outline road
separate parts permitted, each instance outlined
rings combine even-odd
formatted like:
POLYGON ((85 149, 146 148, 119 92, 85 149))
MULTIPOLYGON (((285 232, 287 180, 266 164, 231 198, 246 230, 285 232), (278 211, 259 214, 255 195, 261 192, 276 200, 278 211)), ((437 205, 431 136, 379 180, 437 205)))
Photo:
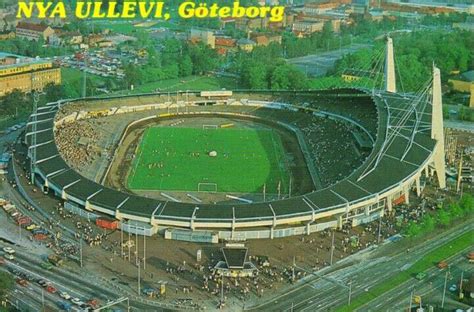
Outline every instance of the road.
MULTIPOLYGON (((432 239, 408 253, 403 252, 391 257, 383 256, 376 258, 371 257, 369 252, 366 258, 358 263, 321 276, 312 276, 293 286, 293 289, 285 289, 284 292, 279 292, 264 302, 247 308, 247 310, 258 311, 262 310, 269 311, 326 311, 334 307, 347 305, 349 297, 349 284, 351 281, 351 286, 352 298, 371 290, 377 284, 397 274, 403 266, 409 263, 413 264, 427 253, 451 239, 460 235, 473 226, 464 224, 432 239)), ((381 251, 385 248, 393 248, 390 243, 380 247, 381 251)))
MULTIPOLYGON (((163 308, 162 304, 141 298, 128 292, 125 288, 119 285, 120 279, 118 278, 114 281, 108 281, 86 271, 63 267, 54 267, 51 271, 41 267, 42 260, 37 256, 31 254, 27 249, 16 246, 15 261, 6 260, 6 267, 12 269, 25 273, 33 277, 32 285, 36 280, 41 279, 51 282, 59 291, 65 291, 74 297, 79 297, 83 302, 95 297, 103 304, 111 300, 115 300, 121 297, 130 297, 131 311, 141 311, 145 310, 162 311, 170 311, 170 309, 163 308)), ((41 287, 39 294, 33 286, 25 288, 29 290, 27 293, 24 287, 19 289, 22 293, 17 291, 11 293, 14 299, 22 300, 23 304, 33 306, 38 305, 38 300, 42 298, 41 287)), ((45 300, 51 299, 49 304, 54 306, 57 301, 61 300, 58 295, 51 295, 47 294, 45 300)), ((122 303, 118 306, 126 309, 126 304, 122 303)), ((8 246, 6 243, 1 242, 0 247, 8 246)))
MULTIPOLYGON (((357 311, 396 311, 400 308, 395 309, 392 307, 405 307, 408 309, 412 292, 422 298, 422 303, 439 304, 441 303, 447 269, 440 271, 437 267, 433 267, 426 271, 428 277, 420 281, 412 279, 385 293, 374 300, 358 309, 357 311)), ((449 268, 450 277, 447 281, 446 299, 451 301, 444 306, 453 310, 459 308, 464 309, 469 307, 460 303, 455 303, 456 293, 448 290, 451 285, 455 284, 459 287, 459 282, 461 277, 461 273, 464 272, 464 278, 469 277, 474 271, 474 266, 467 261, 465 251, 449 259, 450 269, 449 268)))
POLYGON ((474 123, 472 122, 458 121, 444 120, 444 127, 446 128, 450 128, 463 131, 474 133, 474 123))
MULTIPOLYGON (((42 287, 37 287, 35 280, 42 279, 50 282, 60 291, 64 291, 75 297, 79 298, 86 301, 92 298, 97 298, 103 303, 111 299, 116 299, 120 297, 117 291, 113 291, 106 287, 103 287, 97 278, 93 278, 84 273, 82 274, 73 273, 64 268, 54 268, 51 270, 46 270, 40 266, 42 260, 35 256, 28 253, 28 251, 20 247, 15 247, 15 261, 6 260, 6 267, 12 270, 16 270, 28 274, 34 278, 27 287, 18 287, 21 294, 20 299, 33 305, 41 304, 41 298, 44 296, 46 303, 54 307, 57 301, 62 300, 59 296, 42 291, 42 287)), ((1 247, 6 246, 2 242, 1 247)), ((19 292, 13 292, 13 296, 19 292)))
POLYGON ((353 53, 361 49, 367 48, 371 48, 373 46, 369 44, 354 44, 349 47, 345 47, 340 50, 336 50, 318 53, 301 57, 293 58, 287 60, 289 63, 294 65, 310 76, 320 77, 325 75, 334 65, 336 61, 346 54, 353 53))

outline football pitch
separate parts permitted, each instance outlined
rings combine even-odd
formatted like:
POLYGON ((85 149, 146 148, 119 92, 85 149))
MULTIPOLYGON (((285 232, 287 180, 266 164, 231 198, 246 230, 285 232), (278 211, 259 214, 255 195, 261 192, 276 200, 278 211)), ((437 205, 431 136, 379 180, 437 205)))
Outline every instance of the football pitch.
POLYGON ((267 193, 277 194, 279 184, 281 194, 288 193, 289 174, 280 137, 275 131, 265 129, 235 128, 201 128, 161 127, 151 127, 145 131, 132 164, 132 169, 128 177, 128 188, 132 190, 204 191, 209 192, 262 193, 264 185, 267 193))

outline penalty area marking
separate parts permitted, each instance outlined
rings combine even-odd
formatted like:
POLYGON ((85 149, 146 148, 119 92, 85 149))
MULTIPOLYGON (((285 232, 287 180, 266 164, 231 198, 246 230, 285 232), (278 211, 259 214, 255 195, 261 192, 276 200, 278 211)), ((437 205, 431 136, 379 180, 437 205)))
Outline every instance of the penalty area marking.
POLYGON ((217 183, 210 183, 200 182, 202 183, 198 183, 198 192, 212 192, 216 193, 217 191, 217 183), (211 190, 204 190, 201 188, 205 188, 209 186, 213 187, 213 189, 211 190))

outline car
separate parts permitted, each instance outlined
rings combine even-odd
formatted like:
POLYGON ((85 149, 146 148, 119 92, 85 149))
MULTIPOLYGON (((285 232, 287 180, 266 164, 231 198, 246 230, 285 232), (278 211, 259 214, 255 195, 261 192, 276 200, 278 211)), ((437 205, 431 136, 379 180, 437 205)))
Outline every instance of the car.
POLYGON ((417 280, 421 280, 425 278, 427 274, 423 272, 421 272, 417 274, 416 277, 417 280))
POLYGON ((31 224, 27 226, 26 229, 31 231, 36 229, 39 227, 35 224, 31 224))
POLYGON ((84 304, 84 302, 80 299, 76 297, 77 298, 72 298, 71 301, 73 304, 80 306, 84 304))
POLYGON ((449 291, 454 292, 457 290, 457 285, 454 284, 449 287, 449 291))
POLYGON ((33 276, 29 274, 25 274, 24 278, 29 281, 33 281, 34 279, 34 277, 33 276))
POLYGON ((45 287, 48 283, 48 282, 42 279, 39 279, 37 282, 40 286, 45 287))
POLYGON ((62 298, 67 300, 71 299, 71 297, 68 293, 63 291, 64 292, 60 292, 59 294, 61 298, 62 296, 62 298))
POLYGON ((14 254, 15 252, 16 251, 12 248, 10 247, 4 247, 3 250, 5 253, 10 254, 14 254))
POLYGON ((19 278, 19 279, 16 280, 17 283, 22 286, 25 287, 28 285, 28 281, 24 279, 19 278))
POLYGON ((48 292, 53 294, 57 292, 57 289, 52 285, 47 285, 46 289, 48 292))
POLYGON ((15 259, 15 256, 12 254, 6 254, 5 253, 4 258, 12 261, 15 259))
POLYGON ((86 303, 86 305, 94 309, 97 309, 99 306, 100 305, 98 300, 93 298, 89 300, 86 303))
POLYGON ((53 265, 48 262, 42 262, 41 265, 42 268, 47 270, 51 270, 53 267, 53 265))

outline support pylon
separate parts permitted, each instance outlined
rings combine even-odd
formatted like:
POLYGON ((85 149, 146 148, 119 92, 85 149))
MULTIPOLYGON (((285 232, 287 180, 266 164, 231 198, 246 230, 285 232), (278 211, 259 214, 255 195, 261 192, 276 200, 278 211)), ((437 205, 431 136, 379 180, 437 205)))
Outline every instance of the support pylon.
POLYGON ((445 160, 445 156, 443 116, 442 100, 441 85, 440 70, 433 63, 433 73, 432 96, 432 117, 431 138, 436 140, 436 145, 434 151, 433 160, 433 164, 437 174, 438 181, 439 187, 443 189, 446 188, 445 160))
POLYGON ((394 59, 393 42, 391 37, 387 37, 386 47, 385 60, 384 76, 385 82, 385 91, 393 93, 397 92, 396 91, 396 87, 395 66, 394 59))

